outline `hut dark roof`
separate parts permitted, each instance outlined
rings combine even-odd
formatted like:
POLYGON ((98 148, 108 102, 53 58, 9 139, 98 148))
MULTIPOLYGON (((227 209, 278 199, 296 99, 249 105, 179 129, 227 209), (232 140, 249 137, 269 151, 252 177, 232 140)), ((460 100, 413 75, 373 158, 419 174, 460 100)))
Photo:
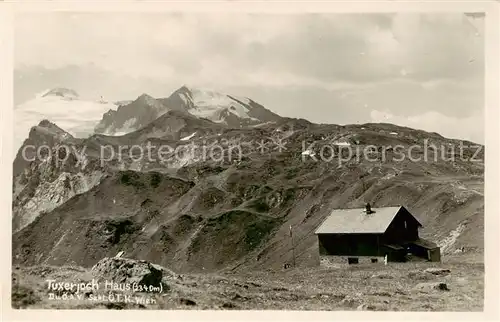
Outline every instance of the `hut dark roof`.
POLYGON ((372 212, 368 214, 365 212, 365 208, 345 209, 339 209, 333 210, 329 216, 322 223, 315 232, 315 234, 347 234, 380 233, 384 233, 397 214, 402 211, 407 211, 403 206, 392 207, 372 208, 372 212))

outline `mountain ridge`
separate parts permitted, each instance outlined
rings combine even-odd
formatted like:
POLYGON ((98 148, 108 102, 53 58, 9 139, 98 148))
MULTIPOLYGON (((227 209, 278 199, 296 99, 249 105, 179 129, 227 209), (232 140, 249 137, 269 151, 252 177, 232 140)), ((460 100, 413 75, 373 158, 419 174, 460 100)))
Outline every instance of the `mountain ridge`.
POLYGON ((200 118, 205 118, 217 123, 222 123, 232 127, 239 127, 259 124, 271 121, 278 121, 281 117, 265 108, 261 105, 248 98, 236 98, 230 95, 217 92, 192 88, 184 85, 173 92, 169 97, 156 99, 144 93, 131 103, 121 106, 115 111, 108 111, 96 127, 94 132, 111 135, 119 135, 129 133, 139 129, 145 126, 168 111, 184 111, 200 118))

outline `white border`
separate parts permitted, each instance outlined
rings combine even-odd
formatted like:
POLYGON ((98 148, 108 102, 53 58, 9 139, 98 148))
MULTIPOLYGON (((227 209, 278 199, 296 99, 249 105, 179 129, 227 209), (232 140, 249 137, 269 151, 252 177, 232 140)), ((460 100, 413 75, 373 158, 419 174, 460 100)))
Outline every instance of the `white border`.
POLYGON ((359 312, 273 311, 132 311, 34 310, 20 311, 12 310, 10 302, 11 278, 11 247, 1 247, 7 251, 2 257, 6 265, 2 266, 2 278, 7 284, 2 283, 3 311, 7 319, 17 321, 47 319, 49 321, 86 320, 99 321, 159 320, 188 321, 211 320, 222 321, 245 320, 322 320, 405 320, 500 320, 498 301, 499 295, 498 271, 499 220, 498 185, 500 178, 498 168, 499 152, 499 66, 499 3, 494 1, 377 1, 300 1, 165 1, 161 2, 143 1, 47 1, 0 2, 0 112, 2 135, 0 139, 1 161, 0 167, 2 187, 1 202, 3 209, 1 213, 4 245, 11 245, 11 201, 13 110, 13 47, 14 43, 12 25, 15 12, 77 11, 98 12, 163 12, 172 11, 195 12, 241 12, 295 14, 313 12, 486 12, 486 79, 485 86, 486 104, 485 119, 486 133, 485 144, 486 148, 485 187, 485 303, 484 312, 474 313, 380 312, 359 312))

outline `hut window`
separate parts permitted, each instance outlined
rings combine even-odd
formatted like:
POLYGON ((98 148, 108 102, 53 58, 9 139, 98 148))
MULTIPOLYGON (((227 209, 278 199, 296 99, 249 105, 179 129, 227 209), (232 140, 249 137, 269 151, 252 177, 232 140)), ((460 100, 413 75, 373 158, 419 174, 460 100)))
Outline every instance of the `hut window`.
POLYGON ((407 228, 407 223, 408 222, 404 221, 404 226, 406 230, 407 228))
POLYGON ((350 258, 352 257, 348 258, 348 264, 358 264, 359 262, 358 258, 350 258))

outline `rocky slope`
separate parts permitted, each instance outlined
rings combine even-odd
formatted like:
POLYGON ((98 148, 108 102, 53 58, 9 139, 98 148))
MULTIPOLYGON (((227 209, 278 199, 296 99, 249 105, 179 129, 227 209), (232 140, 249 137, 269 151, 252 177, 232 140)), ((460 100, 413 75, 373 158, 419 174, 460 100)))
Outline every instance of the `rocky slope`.
MULTIPOLYGON (((483 196, 484 148, 475 156, 476 148, 467 148, 459 154, 460 141, 447 139, 437 134, 386 124, 371 124, 343 126, 314 124, 304 120, 282 118, 255 126, 230 126, 218 119, 202 118, 189 110, 172 109, 138 130, 122 136, 94 135, 87 139, 65 139, 90 163, 84 169, 71 163, 34 162, 28 165, 16 160, 14 184, 14 221, 19 229, 13 234, 13 262, 26 265, 56 265, 75 264, 89 268, 102 258, 123 252, 126 257, 148 260, 181 272, 204 272, 231 269, 242 271, 252 268, 278 268, 292 261, 292 250, 288 233, 291 224, 294 230, 297 265, 317 265, 317 246, 313 231, 333 208, 362 206, 367 200, 375 207, 403 204, 420 219, 425 228, 420 234, 440 243, 448 255, 465 245, 466 255, 482 254, 484 239, 484 201, 483 196), (400 157, 413 146, 421 147, 413 150, 412 158, 426 157, 427 161, 416 161, 400 157), (136 155, 149 144, 153 146, 150 159, 136 155), (455 160, 441 158, 441 153, 451 155, 450 147, 455 147, 455 160), (27 206, 48 198, 52 206, 27 206), (128 145, 119 158, 113 151, 128 145), (425 147, 435 144, 439 149, 425 147)), ((55 151, 61 143, 57 134, 49 142, 55 151)), ((151 110, 167 105, 165 101, 157 100, 150 105, 151 110)))
POLYGON ((105 171, 96 158, 89 158, 81 144, 84 140, 76 139, 53 123, 44 120, 31 129, 29 136, 20 149, 14 162, 13 201, 13 230, 17 231, 30 223, 41 213, 53 210, 74 196, 87 191, 98 183, 103 178, 105 171))

